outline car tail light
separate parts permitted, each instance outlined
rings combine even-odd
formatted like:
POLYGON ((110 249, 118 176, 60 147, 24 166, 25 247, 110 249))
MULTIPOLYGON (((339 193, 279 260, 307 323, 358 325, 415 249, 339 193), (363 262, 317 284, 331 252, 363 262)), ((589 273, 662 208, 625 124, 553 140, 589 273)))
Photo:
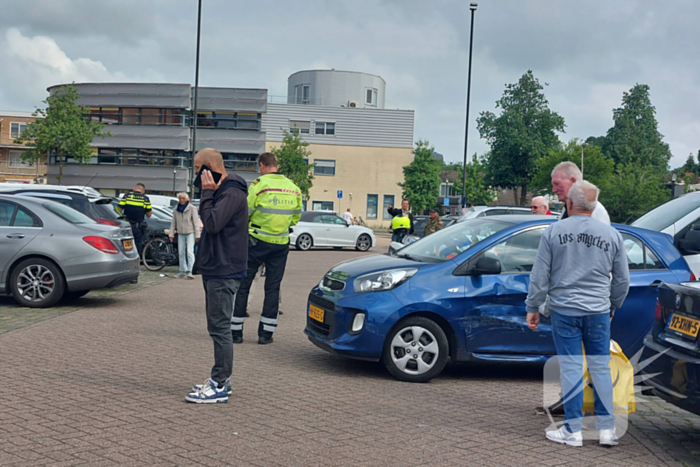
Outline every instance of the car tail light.
POLYGON ((87 236, 82 239, 91 246, 100 251, 104 253, 111 254, 117 254, 120 252, 113 243, 108 239, 103 237, 95 236, 87 236))
POLYGON ((118 226, 122 225, 118 222, 110 219, 95 219, 95 221, 101 224, 103 224, 113 226, 118 226))
POLYGON ((663 312, 662 307, 658 299, 658 297, 656 301, 655 314, 655 320, 660 322, 663 321, 663 312))
POLYGON ((691 274, 690 281, 697 281, 697 279, 694 273, 692 271, 691 274))

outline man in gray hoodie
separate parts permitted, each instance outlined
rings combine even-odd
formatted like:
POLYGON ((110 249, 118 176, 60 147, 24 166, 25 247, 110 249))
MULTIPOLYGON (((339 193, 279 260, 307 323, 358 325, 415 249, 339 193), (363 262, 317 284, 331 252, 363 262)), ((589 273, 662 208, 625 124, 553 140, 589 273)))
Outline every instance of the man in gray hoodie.
POLYGON ((617 445, 613 413, 612 384, 609 367, 610 322, 615 309, 621 307, 629 290, 629 275, 627 259, 621 235, 613 228, 590 217, 597 207, 598 188, 583 180, 572 183, 566 198, 566 211, 570 216, 550 226, 543 234, 531 275, 528 296, 526 300, 528 327, 537 331, 539 319, 538 309, 549 296, 553 336, 559 359, 562 387, 564 396, 565 424, 558 430, 546 432, 547 439, 572 446, 582 446, 583 358, 582 345, 585 350, 589 370, 595 389, 595 407, 598 418, 596 425, 600 433, 600 443, 607 446, 617 445))

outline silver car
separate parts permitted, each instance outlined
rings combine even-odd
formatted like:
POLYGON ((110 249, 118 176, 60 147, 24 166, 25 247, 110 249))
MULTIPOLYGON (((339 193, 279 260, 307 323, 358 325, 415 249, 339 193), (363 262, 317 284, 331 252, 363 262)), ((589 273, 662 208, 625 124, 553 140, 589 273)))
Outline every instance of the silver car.
POLYGON ((19 195, 0 195, 0 294, 11 294, 21 305, 29 307, 51 307, 63 298, 76 299, 93 289, 111 287, 127 283, 136 283, 139 275, 139 260, 130 228, 104 225, 67 206, 56 202, 19 195))

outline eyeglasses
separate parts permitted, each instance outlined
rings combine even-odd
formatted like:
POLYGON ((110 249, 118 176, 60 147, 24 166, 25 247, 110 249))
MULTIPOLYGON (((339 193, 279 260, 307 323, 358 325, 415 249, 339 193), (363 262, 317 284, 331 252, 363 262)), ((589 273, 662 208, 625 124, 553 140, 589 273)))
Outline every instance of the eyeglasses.
POLYGON ((537 209, 541 207, 545 207, 543 206, 530 206, 530 209, 537 209))

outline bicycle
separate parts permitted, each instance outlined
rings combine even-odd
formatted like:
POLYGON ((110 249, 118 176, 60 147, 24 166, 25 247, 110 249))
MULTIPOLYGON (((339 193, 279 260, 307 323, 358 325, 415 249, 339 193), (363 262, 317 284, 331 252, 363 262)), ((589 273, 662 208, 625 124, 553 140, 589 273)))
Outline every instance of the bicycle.
POLYGON ((179 260, 177 246, 174 242, 170 242, 169 238, 157 235, 155 231, 149 231, 149 238, 143 246, 141 258, 144 265, 149 271, 158 271, 162 269, 166 266, 173 266, 179 264, 179 260))
POLYGON ((367 227, 365 222, 364 221, 361 217, 362 216, 358 216, 354 218, 353 223, 355 225, 366 227, 367 227))

